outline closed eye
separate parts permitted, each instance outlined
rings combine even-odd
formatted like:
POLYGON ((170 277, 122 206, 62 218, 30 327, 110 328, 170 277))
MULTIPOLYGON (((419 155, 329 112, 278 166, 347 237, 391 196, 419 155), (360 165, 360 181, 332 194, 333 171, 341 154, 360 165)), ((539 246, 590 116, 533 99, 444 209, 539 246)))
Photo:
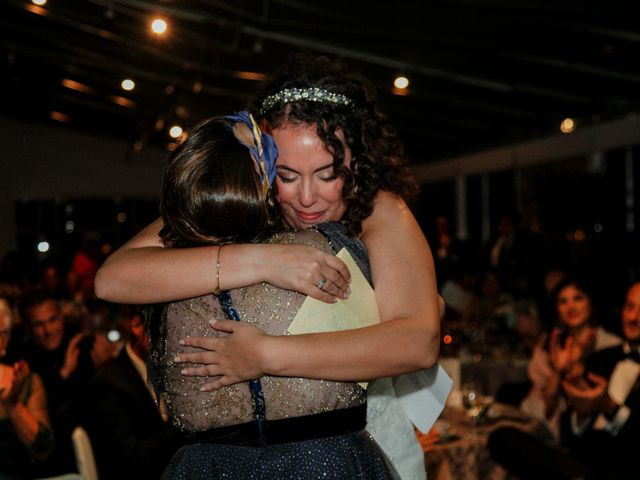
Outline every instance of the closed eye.
POLYGON ((320 179, 326 182, 331 182, 337 179, 339 177, 335 174, 332 174, 332 175, 324 177, 321 176, 320 179))
POLYGON ((289 177, 279 174, 278 173, 278 177, 281 182, 286 183, 290 183, 294 181, 295 181, 295 177, 289 177))

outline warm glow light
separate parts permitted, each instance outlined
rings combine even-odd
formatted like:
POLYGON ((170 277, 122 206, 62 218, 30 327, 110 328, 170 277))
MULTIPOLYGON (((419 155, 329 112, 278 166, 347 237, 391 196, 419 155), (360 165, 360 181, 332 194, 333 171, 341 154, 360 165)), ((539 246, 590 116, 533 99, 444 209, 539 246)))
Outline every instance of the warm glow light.
POLYGON ((180 126, 176 125, 173 125, 169 130, 169 135, 173 138, 177 139, 178 138, 182 135, 183 131, 183 130, 180 126))
POLYGON ((409 86, 409 81, 407 77, 402 76, 398 76, 394 81, 394 86, 399 89, 405 89, 409 86))
POLYGON ((133 80, 129 79, 125 79, 121 82, 121 86, 123 90, 129 91, 133 90, 135 87, 135 83, 133 80))
POLYGON ((71 118, 67 115, 63 113, 56 111, 51 111, 49 115, 51 119, 65 123, 67 123, 71 122, 71 118))
POLYGON ((49 15, 50 12, 46 9, 42 8, 42 7, 31 4, 28 4, 24 6, 25 10, 38 15, 45 16, 49 15))
POLYGON ((570 133, 574 131, 575 129, 575 123, 573 119, 571 118, 566 118, 561 122, 560 129, 562 133, 570 133))
POLYGON ((257 81, 262 81, 266 79, 266 75, 264 73, 247 71, 236 71, 231 74, 235 77, 241 79, 257 81))
POLYGON ((50 244, 49 243, 45 241, 42 241, 37 244, 37 250, 42 253, 48 252, 50 248, 50 244))
POLYGON ((45 5, 47 2, 47 0, 32 0, 32 3, 36 5, 41 6, 45 5))
POLYGON ((129 108, 134 108, 136 107, 136 103, 124 97, 118 96, 116 95, 112 95, 108 98, 115 103, 121 106, 129 108))
POLYGON ((166 31, 168 26, 166 21, 162 19, 157 18, 152 21, 151 25, 151 29, 153 33, 160 35, 160 34, 164 34, 166 31))
POLYGON ((443 339, 444 344, 448 345, 452 343, 453 342, 453 338, 452 336, 447 334, 447 335, 444 336, 443 339))
POLYGON ((393 87, 391 90, 393 95, 403 96, 407 96, 409 93, 409 89, 405 88, 399 88, 393 87))
POLYGON ((61 79, 61 84, 65 87, 88 95, 92 95, 96 92, 91 87, 70 79, 61 79))
POLYGON ((123 223, 126 221, 127 217, 126 213, 124 212, 119 212, 116 217, 116 218, 119 223, 123 223))

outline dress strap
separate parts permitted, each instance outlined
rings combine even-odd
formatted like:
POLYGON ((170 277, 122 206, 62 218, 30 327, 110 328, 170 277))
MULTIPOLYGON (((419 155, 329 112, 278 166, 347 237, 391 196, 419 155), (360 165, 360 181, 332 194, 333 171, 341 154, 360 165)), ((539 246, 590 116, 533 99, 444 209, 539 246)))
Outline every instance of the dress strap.
MULTIPOLYGON (((265 429, 266 419, 266 410, 264 397, 260 379, 249 380, 249 386, 254 406, 254 417, 256 421, 258 431, 259 441, 262 446, 267 446, 267 441, 265 429)), ((220 303, 225 313, 225 316, 230 320, 241 321, 240 317, 232 302, 231 296, 228 291, 221 291, 218 297, 220 303)))

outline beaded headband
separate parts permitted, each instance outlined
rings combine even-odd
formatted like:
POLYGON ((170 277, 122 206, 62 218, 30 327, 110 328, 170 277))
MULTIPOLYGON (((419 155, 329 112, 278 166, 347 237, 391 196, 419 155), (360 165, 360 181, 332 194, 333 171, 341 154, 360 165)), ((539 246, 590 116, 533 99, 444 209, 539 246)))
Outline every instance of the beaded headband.
POLYGON ((260 114, 262 115, 279 103, 287 103, 299 101, 305 101, 323 103, 332 103, 337 105, 350 106, 354 104, 349 98, 342 94, 331 92, 322 88, 312 87, 310 88, 286 88, 276 93, 265 98, 262 103, 260 109, 260 114))
POLYGON ((249 149, 255 164, 263 190, 265 194, 276 177, 276 169, 275 164, 278 154, 277 148, 273 139, 269 134, 262 132, 251 114, 246 111, 241 111, 236 114, 223 117, 234 123, 231 129, 238 141, 249 149))

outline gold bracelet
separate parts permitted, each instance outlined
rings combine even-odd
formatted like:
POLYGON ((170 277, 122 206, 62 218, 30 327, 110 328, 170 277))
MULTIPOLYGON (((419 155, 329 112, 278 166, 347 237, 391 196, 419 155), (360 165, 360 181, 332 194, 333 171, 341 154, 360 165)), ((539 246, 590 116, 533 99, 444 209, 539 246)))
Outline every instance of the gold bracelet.
POLYGON ((218 251, 217 249, 216 266, 216 287, 213 292, 214 295, 217 296, 221 293, 220 284, 220 253, 222 246, 219 246, 218 251))

